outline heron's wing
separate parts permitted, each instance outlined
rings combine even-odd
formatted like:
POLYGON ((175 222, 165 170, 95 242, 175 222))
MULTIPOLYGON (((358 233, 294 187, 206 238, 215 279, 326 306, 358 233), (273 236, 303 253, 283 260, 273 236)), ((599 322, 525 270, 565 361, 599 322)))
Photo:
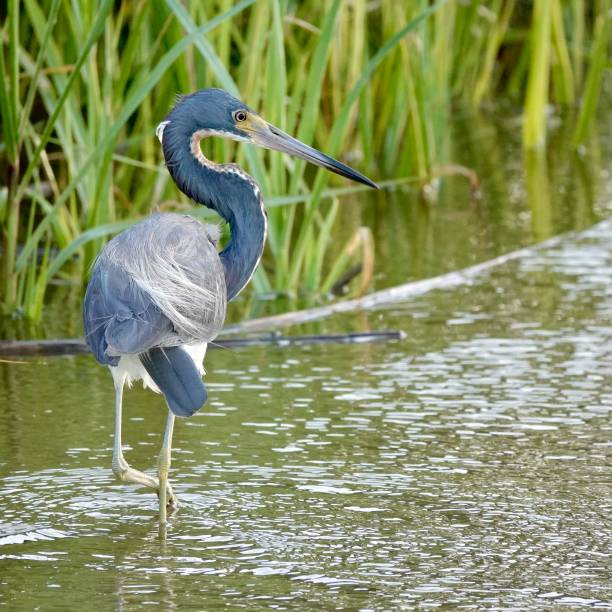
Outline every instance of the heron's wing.
POLYGON ((155 348, 212 340, 222 327, 225 316, 227 296, 223 270, 212 236, 212 230, 191 217, 173 214, 157 214, 121 233, 107 244, 96 261, 85 299, 84 310, 84 322, 87 342, 99 363, 116 366, 120 354, 136 354, 155 348))
POLYGON ((107 260, 104 264, 96 266, 88 287, 84 307, 84 321, 86 340, 98 362, 105 365, 117 365, 119 355, 140 353, 158 345, 166 340, 173 332, 173 325, 148 294, 140 288, 134 279, 120 267, 107 260))

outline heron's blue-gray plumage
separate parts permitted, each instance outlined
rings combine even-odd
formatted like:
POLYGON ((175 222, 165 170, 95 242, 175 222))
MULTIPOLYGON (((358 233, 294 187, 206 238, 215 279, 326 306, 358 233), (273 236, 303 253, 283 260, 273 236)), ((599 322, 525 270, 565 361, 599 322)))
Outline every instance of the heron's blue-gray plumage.
POLYGON ((238 130, 235 126, 232 113, 239 110, 255 112, 241 101, 235 98, 224 90, 216 88, 208 88, 186 95, 179 96, 176 104, 166 116, 165 121, 174 122, 175 126, 181 125, 181 129, 187 129, 189 135, 198 130, 203 129, 225 133, 229 137, 245 141, 244 133, 238 130))
POLYGON ((137 354, 156 347, 167 347, 185 344, 207 342, 215 338, 223 325, 226 309, 226 294, 224 273, 215 245, 218 230, 205 226, 189 216, 173 214, 156 214, 117 236, 106 245, 97 258, 85 298, 84 321, 87 342, 99 362, 106 365, 116 365, 121 354, 137 354))
POLYGON ((230 225, 231 239, 224 251, 217 253, 215 242, 218 236, 191 218, 174 215, 155 215, 124 232, 108 243, 97 259, 85 299, 84 314, 87 341, 98 361, 104 365, 119 366, 123 355, 123 363, 113 375, 140 378, 148 385, 163 392, 172 411, 178 415, 190 415, 206 401, 206 391, 201 378, 201 364, 207 343, 217 335, 224 321, 227 301, 236 296, 249 280, 259 262, 265 241, 267 221, 259 189, 251 178, 235 164, 216 164, 204 158, 199 148, 200 139, 209 135, 220 134, 241 140, 247 139, 233 126, 232 112, 248 107, 221 90, 205 90, 181 98, 158 130, 168 170, 178 187, 193 200, 215 210, 230 225), (186 349, 169 350, 165 349, 182 346, 186 349))
POLYGON ((372 181, 338 161, 293 138, 266 122, 240 101, 220 89, 206 89, 181 98, 157 129, 169 173, 180 190, 195 201, 214 210, 229 224, 231 237, 225 249, 217 254, 214 235, 194 219, 178 215, 155 215, 114 238, 103 250, 96 261, 85 299, 84 317, 87 341, 99 362, 111 366, 119 397, 125 381, 142 378, 144 384, 164 393, 173 413, 190 415, 207 396, 200 377, 207 343, 217 335, 224 321, 227 301, 233 299, 247 284, 260 261, 266 239, 267 219, 259 188, 248 174, 235 164, 218 164, 205 158, 200 148, 200 140, 213 135, 254 143, 294 155, 356 181, 375 187, 372 181))
POLYGON ((163 340, 172 330, 171 323, 149 296, 123 268, 107 260, 104 266, 99 265, 95 266, 85 299, 84 320, 87 342, 98 362, 104 365, 117 366, 121 353, 136 354, 141 347, 149 345, 154 346, 157 340, 163 340))

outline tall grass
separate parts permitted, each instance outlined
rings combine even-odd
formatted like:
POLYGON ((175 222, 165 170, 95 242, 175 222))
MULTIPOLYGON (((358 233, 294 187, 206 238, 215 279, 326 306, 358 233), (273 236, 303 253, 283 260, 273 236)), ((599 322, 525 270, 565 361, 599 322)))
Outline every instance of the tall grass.
MULTIPOLYGON (((576 147, 586 139, 595 111, 608 43, 608 0, 535 0, 533 7, 515 0, 414 2, 347 0, 249 0, 182 3, 178 0, 89 3, 84 0, 9 0, 0 32, 0 96, 1 128, 0 171, 5 176, 0 193, 0 224, 3 230, 0 296, 4 311, 39 318, 49 282, 82 282, 103 242, 156 207, 192 208, 168 181, 153 128, 173 103, 175 94, 209 86, 221 86, 257 109, 274 124, 330 154, 340 156, 376 178, 413 177, 423 185, 450 167, 447 123, 454 104, 483 105, 502 95, 525 103, 524 142, 528 148, 541 146, 546 136, 546 112, 551 103, 577 112, 576 147)), ((264 263, 253 280, 256 292, 314 296, 327 291, 359 260, 363 271, 357 289, 363 292, 371 265, 371 241, 365 229, 331 251, 340 195, 361 189, 335 186, 335 177, 279 155, 212 139, 204 144, 206 154, 220 162, 234 156, 259 182, 270 210, 269 240, 264 263)))

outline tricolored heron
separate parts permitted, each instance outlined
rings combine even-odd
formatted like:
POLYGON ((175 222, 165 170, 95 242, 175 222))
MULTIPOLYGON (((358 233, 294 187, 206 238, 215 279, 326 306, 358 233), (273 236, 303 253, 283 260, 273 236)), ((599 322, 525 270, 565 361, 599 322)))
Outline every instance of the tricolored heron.
POLYGON ((224 322, 227 304, 245 287, 260 261, 266 237, 267 219, 260 191, 253 179, 236 164, 219 164, 205 158, 200 147, 200 140, 213 135, 254 144, 291 154, 353 180, 377 188, 375 183, 342 163, 298 141, 265 121, 249 107, 222 90, 205 89, 181 98, 157 129, 169 173, 180 190, 196 202, 214 210, 229 223, 231 238, 225 249, 219 253, 216 246, 219 235, 217 227, 204 225, 190 216, 175 214, 155 214, 118 235, 105 246, 96 259, 84 301, 84 324, 87 343, 100 364, 109 366, 115 385, 115 432, 112 468, 119 480, 148 486, 159 491, 160 533, 164 538, 167 507, 177 507, 176 498, 168 480, 172 434, 176 416, 189 417, 207 401, 207 391, 202 379, 206 345, 217 336, 224 322), (129 467, 122 453, 121 430, 123 388, 140 378, 144 386, 163 394, 169 408, 165 433, 158 463, 158 478, 129 467))

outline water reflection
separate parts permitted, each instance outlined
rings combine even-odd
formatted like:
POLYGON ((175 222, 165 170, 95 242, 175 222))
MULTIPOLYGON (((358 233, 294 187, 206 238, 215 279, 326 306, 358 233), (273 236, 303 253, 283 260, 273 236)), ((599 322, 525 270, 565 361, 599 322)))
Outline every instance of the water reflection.
MULTIPOLYGON (((211 352, 209 360, 210 407, 177 427, 172 477, 182 505, 172 520, 168 543, 157 542, 157 500, 149 491, 116 483, 110 469, 112 441, 112 386, 107 373, 86 357, 34 361, 26 365, 3 364, 0 421, 0 601, 10 607, 109 606, 128 610, 151 603, 170 608, 262 607, 377 609, 470 605, 476 607, 539 609, 555 604, 612 607, 609 585, 609 478, 612 341, 612 222, 605 222, 556 246, 496 269, 474 284, 429 294, 379 313, 370 313, 380 327, 405 329, 408 341, 383 345, 277 347, 211 352)), ((125 454, 134 467, 154 468, 165 419, 161 399, 136 389, 126 397, 125 454)), ((345 318, 324 323, 328 330, 348 325, 345 318)))
POLYGON ((551 196, 548 175, 548 164, 545 149, 524 151, 525 172, 527 187, 527 198, 531 212, 532 232, 536 241, 542 241, 553 235, 554 229, 551 196))

